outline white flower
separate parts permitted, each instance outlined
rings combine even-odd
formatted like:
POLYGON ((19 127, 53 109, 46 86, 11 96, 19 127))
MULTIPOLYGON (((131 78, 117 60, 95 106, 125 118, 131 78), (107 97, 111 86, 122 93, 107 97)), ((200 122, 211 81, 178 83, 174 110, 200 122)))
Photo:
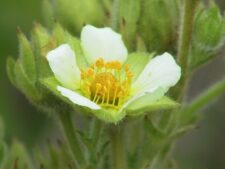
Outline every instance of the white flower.
POLYGON ((67 44, 63 44, 57 48, 51 51, 47 55, 47 59, 56 79, 59 81, 60 85, 57 86, 57 90, 65 97, 75 104, 81 106, 88 108, 92 111, 99 117, 107 116, 107 111, 110 115, 107 121, 117 121, 126 115, 125 110, 136 101, 141 98, 148 96, 150 103, 153 103, 162 97, 168 89, 176 84, 180 78, 181 74, 181 69, 176 63, 173 57, 169 53, 165 53, 159 56, 143 61, 141 57, 137 59, 129 59, 128 52, 123 42, 121 35, 108 28, 98 28, 88 25, 83 28, 81 35, 81 44, 84 55, 89 66, 86 70, 81 70, 77 63, 76 52, 67 44), (141 71, 136 72, 137 69, 141 71), (111 117, 115 119, 110 120, 111 117))

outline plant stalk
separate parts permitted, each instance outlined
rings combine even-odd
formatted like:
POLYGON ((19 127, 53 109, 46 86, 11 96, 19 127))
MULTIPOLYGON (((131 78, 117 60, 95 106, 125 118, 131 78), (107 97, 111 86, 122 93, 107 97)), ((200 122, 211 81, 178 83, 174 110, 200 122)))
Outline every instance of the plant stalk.
POLYGON ((187 113, 193 113, 200 110, 202 108, 212 101, 220 95, 222 95, 225 91, 225 79, 222 79, 224 80, 220 81, 214 85, 209 89, 208 89, 202 94, 198 97, 188 106, 186 108, 184 111, 187 113))
POLYGON ((119 12, 120 6, 119 8, 120 4, 120 0, 114 0, 113 3, 111 14, 111 27, 115 30, 119 29, 118 28, 119 20, 119 12))
POLYGON ((76 160, 77 165, 78 165, 77 169, 80 169, 79 164, 81 164, 85 162, 84 154, 81 149, 80 143, 77 135, 75 131, 75 129, 73 125, 71 116, 69 112, 65 113, 61 113, 60 115, 60 119, 64 132, 65 136, 70 147, 74 157, 76 160))
POLYGON ((188 80, 187 74, 188 76, 188 58, 190 47, 192 35, 194 20, 195 10, 199 1, 200 0, 185 0, 184 3, 184 11, 181 29, 180 37, 178 47, 178 62, 180 65, 182 69, 182 76, 180 81, 175 90, 176 97, 179 99, 182 99, 183 94, 186 84, 187 78, 188 80))
POLYGON ((111 131, 111 147, 112 151, 113 165, 113 169, 127 169, 126 159, 126 155, 125 150, 123 139, 123 133, 122 129, 118 126, 112 126, 111 131))
POLYGON ((102 132, 104 127, 104 123, 96 118, 94 118, 92 122, 92 124, 90 130, 90 138, 92 138, 93 142, 92 140, 92 145, 94 146, 98 146, 98 143, 102 132))

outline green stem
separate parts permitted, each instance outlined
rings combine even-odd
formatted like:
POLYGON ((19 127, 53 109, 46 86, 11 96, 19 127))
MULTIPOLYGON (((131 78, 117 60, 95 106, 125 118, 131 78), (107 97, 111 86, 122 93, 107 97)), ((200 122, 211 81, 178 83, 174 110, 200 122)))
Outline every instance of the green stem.
POLYGON ((199 110, 205 106, 216 98, 220 95, 224 93, 225 91, 225 79, 221 81, 212 86, 211 88, 206 91, 193 101, 190 105, 185 108, 184 112, 187 113, 193 113, 199 110))
POLYGON ((90 138, 92 138, 93 142, 92 140, 92 145, 94 146, 98 146, 98 144, 101 134, 102 131, 104 126, 104 123, 99 120, 98 119, 94 117, 93 122, 92 120, 92 124, 90 130, 90 138))
POLYGON ((119 11, 120 7, 119 9, 120 4, 120 0, 114 0, 112 8, 111 17, 111 27, 116 30, 117 30, 119 21, 119 11))
MULTIPOLYGON (((70 113, 61 113, 60 115, 60 119, 65 135, 72 152, 74 156, 74 157, 78 163, 79 164, 80 164, 84 163, 85 159, 84 157, 84 153, 82 152, 79 140, 72 122, 72 119, 70 113)), ((79 168, 77 169, 80 169, 80 167, 78 166, 79 168)))
POLYGON ((180 65, 182 69, 182 76, 180 81, 176 89, 175 93, 177 96, 177 98, 182 97, 183 91, 182 91, 185 87, 185 85, 187 77, 188 71, 187 73, 188 67, 188 58, 190 46, 191 42, 192 34, 194 19, 195 11, 197 4, 198 1, 199 3, 199 0, 185 0, 184 3, 184 11, 182 23, 180 36, 178 50, 178 62, 180 65))
POLYGON ((118 126, 112 126, 111 133, 111 147, 112 151, 113 165, 113 169, 125 169, 127 168, 126 161, 126 155, 124 146, 123 137, 123 133, 122 129, 118 126))

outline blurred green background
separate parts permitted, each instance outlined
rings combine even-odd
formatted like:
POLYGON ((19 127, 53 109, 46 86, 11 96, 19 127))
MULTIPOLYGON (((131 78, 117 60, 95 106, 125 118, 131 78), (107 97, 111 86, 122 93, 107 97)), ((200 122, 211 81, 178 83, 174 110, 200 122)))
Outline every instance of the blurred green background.
POLYGON ((1 87, 0 104, 0 113, 3 118, 5 125, 5 136, 6 140, 11 141, 13 137, 20 139, 30 146, 37 142, 39 138, 43 137, 43 134, 48 134, 42 131, 46 131, 47 123, 51 124, 51 120, 35 109, 16 88, 13 87, 9 81, 6 74, 6 60, 7 56, 12 56, 16 58, 18 53, 17 28, 20 27, 22 31, 28 35, 28 33, 31 29, 34 22, 42 22, 41 17, 41 0, 0 0, 0 83, 1 87))
MULTIPOLYGON (((28 36, 34 21, 43 23, 43 18, 41 10, 41 0, 0 0, 0 116, 2 116, 5 126, 5 139, 10 143, 12 139, 17 138, 21 140, 29 147, 33 146, 43 140, 49 137, 50 134, 55 125, 51 119, 35 109, 25 98, 22 94, 11 85, 6 75, 5 65, 7 56, 11 56, 16 57, 18 50, 16 32, 18 25, 28 36)), ((204 115, 197 129, 191 132, 179 140, 175 149, 174 153, 179 165, 183 169, 225 169, 225 95, 203 110, 204 115)), ((217 59, 194 74, 189 90, 190 96, 188 99, 190 100, 218 80, 225 76, 225 51, 222 51, 217 59)), ((225 0, 218 0, 218 4, 223 12, 225 8, 225 0)))

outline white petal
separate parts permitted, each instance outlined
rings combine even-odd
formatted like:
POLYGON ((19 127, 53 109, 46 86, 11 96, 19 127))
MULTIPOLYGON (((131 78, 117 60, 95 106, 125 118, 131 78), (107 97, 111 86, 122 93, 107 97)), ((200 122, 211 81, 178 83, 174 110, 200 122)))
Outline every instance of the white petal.
POLYGON ((57 86, 57 90, 61 92, 62 95, 66 97, 75 104, 82 106, 87 107, 94 110, 98 110, 102 108, 101 107, 87 98, 73 91, 60 86, 57 86))
POLYGON ((64 44, 51 51, 47 54, 47 59, 52 70, 56 78, 64 87, 72 89, 76 89, 79 87, 80 81, 80 71, 76 63, 76 56, 74 52, 68 44, 64 44))
POLYGON ((126 102, 124 104, 120 110, 121 111, 131 104, 135 101, 142 97, 146 96, 144 95, 149 95, 153 96, 150 98, 149 96, 149 103, 151 103, 158 100, 159 99, 164 95, 166 91, 164 89, 159 87, 160 88, 153 88, 149 90, 146 92, 142 91, 144 92, 141 92, 137 93, 126 102))
POLYGON ((110 28, 97 28, 93 26, 89 25, 88 25, 83 28, 81 35, 81 43, 87 59, 90 64, 94 63, 98 58, 102 58, 106 61, 110 61, 115 60, 120 61, 122 64, 127 58, 128 53, 123 41, 121 35, 115 32, 110 28))
POLYGON ((165 53, 152 59, 146 66, 142 72, 132 86, 136 93, 137 92, 145 92, 152 91, 152 89, 156 89, 160 87, 166 90, 165 91, 169 90, 168 89, 176 84, 180 78, 181 74, 181 69, 176 63, 173 57, 168 53, 165 53))

